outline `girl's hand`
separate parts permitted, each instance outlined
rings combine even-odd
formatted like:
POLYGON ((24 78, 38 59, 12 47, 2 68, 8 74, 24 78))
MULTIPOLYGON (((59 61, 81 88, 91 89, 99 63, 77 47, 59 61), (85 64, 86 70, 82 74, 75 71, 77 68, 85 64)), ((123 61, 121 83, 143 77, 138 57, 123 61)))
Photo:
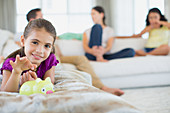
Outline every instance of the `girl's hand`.
POLYGON ((21 73, 25 70, 30 70, 28 69, 35 70, 36 66, 37 67, 36 65, 31 63, 27 58, 28 57, 22 57, 22 58, 18 55, 17 54, 16 59, 14 63, 11 59, 10 63, 13 68, 13 71, 14 69, 16 73, 21 73))
POLYGON ((20 78, 20 85, 21 85, 27 81, 30 81, 38 79, 37 78, 37 77, 36 73, 30 70, 30 71, 27 72, 23 74, 20 78))
POLYGON ((93 52, 92 53, 93 56, 97 56, 98 54, 98 47, 97 46, 93 46, 92 49, 93 52))
POLYGON ((105 48, 103 46, 99 46, 98 50, 99 48, 99 55, 102 55, 103 56, 105 52, 105 48))
POLYGON ((138 38, 142 36, 139 34, 132 34, 134 35, 130 36, 130 38, 138 38))

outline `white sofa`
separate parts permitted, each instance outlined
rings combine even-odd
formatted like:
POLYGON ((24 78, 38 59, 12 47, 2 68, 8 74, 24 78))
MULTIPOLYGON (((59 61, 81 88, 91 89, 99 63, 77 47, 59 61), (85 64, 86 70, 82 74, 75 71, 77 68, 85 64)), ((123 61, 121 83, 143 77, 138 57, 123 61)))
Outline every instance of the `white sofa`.
MULTIPOLYGON (((148 87, 161 86, 170 85, 170 55, 166 55, 168 56, 152 56, 138 57, 119 59, 111 60, 111 61, 103 63, 104 62, 98 62, 90 61, 90 62, 96 73, 103 82, 106 85, 110 87, 125 88, 131 88, 148 87)), ((60 48, 63 55, 66 56, 84 55, 84 51, 82 46, 82 42, 77 40, 58 40, 56 43, 58 44, 60 48)), ((115 52, 128 47, 134 48, 135 50, 139 49, 143 49, 146 42, 146 39, 138 38, 134 38, 132 39, 116 39, 114 43, 114 45, 111 51, 111 52, 115 52)), ((66 69, 76 69, 76 67, 70 64, 62 64, 62 66, 66 69)))
MULTIPOLYGON (((90 62, 96 73, 103 82, 106 85, 111 87, 124 88, 146 87, 151 86, 159 86, 170 85, 170 55, 166 56, 152 56, 140 57, 128 58, 112 60, 108 62, 104 63, 100 62, 90 62)), ((60 48, 63 55, 67 56, 80 55, 84 55, 84 51, 82 46, 82 42, 77 40, 58 40, 56 43, 58 44, 60 48)), ((19 48, 15 43, 14 40, 14 35, 8 31, 0 30, 0 55, 6 56, 13 51, 19 48)), ((141 38, 137 38, 135 39, 116 39, 113 47, 111 51, 115 52, 127 47, 131 47, 135 49, 142 49, 144 46, 146 42, 147 41, 141 38)), ((62 64, 61 66, 65 69, 67 70, 72 69, 76 69, 74 65, 68 64, 62 64)))

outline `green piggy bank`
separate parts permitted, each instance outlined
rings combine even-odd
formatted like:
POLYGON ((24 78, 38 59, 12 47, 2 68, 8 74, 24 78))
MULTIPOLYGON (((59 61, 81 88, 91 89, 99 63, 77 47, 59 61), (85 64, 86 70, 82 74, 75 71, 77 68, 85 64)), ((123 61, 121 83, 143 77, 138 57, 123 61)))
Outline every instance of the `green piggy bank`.
POLYGON ((29 95, 38 93, 41 94, 50 94, 54 92, 54 86, 51 82, 50 76, 49 78, 48 76, 45 80, 41 80, 40 78, 35 79, 37 80, 32 81, 28 81, 23 84, 20 89, 19 93, 22 95, 29 95))

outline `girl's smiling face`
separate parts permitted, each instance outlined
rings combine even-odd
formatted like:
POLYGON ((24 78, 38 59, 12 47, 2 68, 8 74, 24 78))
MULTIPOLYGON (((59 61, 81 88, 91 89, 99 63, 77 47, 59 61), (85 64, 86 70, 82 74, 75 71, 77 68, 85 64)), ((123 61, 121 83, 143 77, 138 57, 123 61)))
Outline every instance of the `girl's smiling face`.
POLYGON ((26 56, 32 63, 37 65, 38 67, 41 63, 42 62, 47 59, 50 54, 52 50, 54 39, 44 28, 43 28, 36 30, 37 29, 32 30, 29 34, 29 35, 25 40, 24 37, 21 37, 21 42, 24 47, 24 51, 26 56))

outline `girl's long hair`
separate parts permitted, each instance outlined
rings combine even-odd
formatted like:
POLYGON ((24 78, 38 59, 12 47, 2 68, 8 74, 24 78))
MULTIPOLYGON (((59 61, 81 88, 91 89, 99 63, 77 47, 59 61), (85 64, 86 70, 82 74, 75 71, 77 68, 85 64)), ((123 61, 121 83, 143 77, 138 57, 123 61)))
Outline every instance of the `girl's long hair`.
MULTIPOLYGON (((157 8, 153 8, 149 10, 146 20, 146 26, 149 26, 150 25, 149 18, 149 14, 153 12, 156 13, 158 13, 160 16, 160 20, 163 21, 169 21, 164 17, 166 16, 162 15, 161 11, 157 8)), ((162 27, 162 26, 163 25, 159 26, 162 27)))
MULTIPOLYGON (((24 39, 27 39, 30 34, 33 30, 41 30, 43 27, 46 31, 47 32, 54 38, 54 40, 53 45, 51 53, 55 53, 54 44, 54 43, 56 39, 56 31, 53 25, 48 21, 44 19, 37 19, 30 21, 25 28, 24 33, 24 39)), ((18 55, 19 53, 20 57, 21 57, 25 56, 24 47, 23 47, 19 49, 9 55, 6 59, 9 58, 14 57, 15 59, 16 55, 18 55)))

